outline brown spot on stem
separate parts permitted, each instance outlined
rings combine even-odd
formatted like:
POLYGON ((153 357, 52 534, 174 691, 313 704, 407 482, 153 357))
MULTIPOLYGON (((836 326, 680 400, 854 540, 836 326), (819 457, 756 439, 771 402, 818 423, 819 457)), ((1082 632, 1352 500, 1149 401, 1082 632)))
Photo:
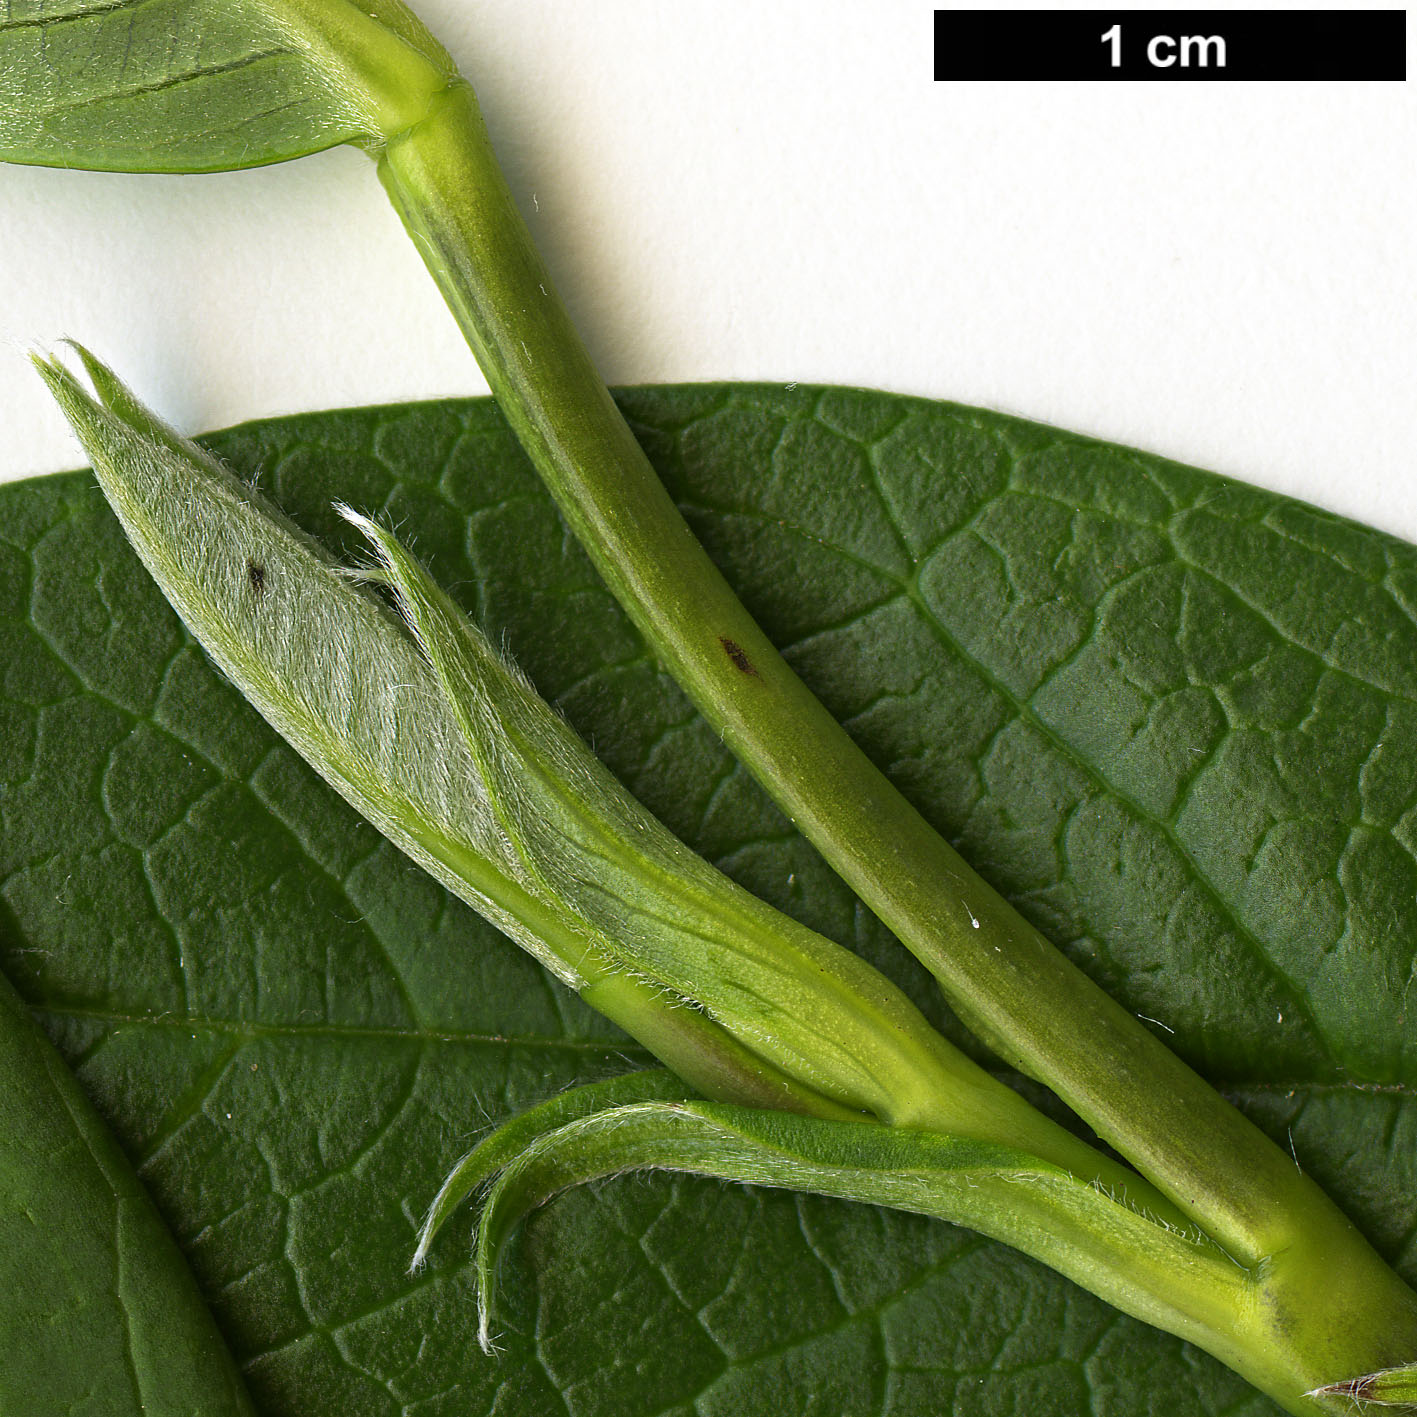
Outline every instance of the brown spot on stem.
POLYGON ((1316 1389, 1310 1396, 1342 1396, 1361 1401, 1370 1399, 1375 1387, 1375 1374, 1369 1374, 1335 1383, 1316 1389))
POLYGON ((248 580, 255 597, 259 598, 264 594, 265 584, 265 567, 248 559, 246 565, 248 580))
POLYGON ((753 677, 761 677, 746 653, 735 641, 730 638, 720 636, 719 641, 730 660, 740 672, 753 677))

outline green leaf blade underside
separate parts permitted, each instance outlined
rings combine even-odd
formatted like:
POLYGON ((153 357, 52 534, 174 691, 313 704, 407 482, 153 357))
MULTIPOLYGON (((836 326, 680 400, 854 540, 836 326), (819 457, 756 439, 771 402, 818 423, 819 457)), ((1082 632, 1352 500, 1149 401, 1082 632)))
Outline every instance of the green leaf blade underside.
POLYGON ((352 139, 360 129, 352 114, 332 111, 327 87, 297 51, 262 20, 257 5, 218 3, 194 6, 187 0, 159 0, 145 4, 92 0, 57 7, 42 0, 19 0, 0 22, 0 144, 7 160, 52 165, 173 172, 255 166, 309 153, 352 139), (146 42, 144 35, 164 36, 162 44, 146 42))
MULTIPOLYGON (((1216 1363, 1115 1313, 1032 1263, 943 1225, 837 1202, 662 1178, 569 1193, 534 1216, 510 1247, 499 1312, 503 1359, 478 1356, 467 1214, 451 1219, 421 1276, 406 1275, 418 1224, 444 1175, 482 1129, 564 1087, 645 1066, 648 1058, 403 860, 274 739, 190 642, 127 548, 87 474, 0 489, 0 934, 4 965, 95 1099, 178 1235, 264 1414, 466 1412, 632 1417, 781 1412, 1111 1414, 1270 1414, 1274 1409, 1216 1363)), ((1171 1041, 1298 1157, 1410 1280, 1417 1277, 1417 1019, 1404 1005, 1417 930, 1410 824, 1417 740, 1417 633, 1406 614, 1417 554, 1389 538, 1170 463, 977 411, 853 391, 724 387, 630 391, 621 397, 639 435, 728 574, 813 687, 970 860, 1135 1011, 1177 1031, 1171 1041)), ((803 845, 657 671, 561 527, 494 409, 463 403, 309 416, 235 429, 213 445, 313 534, 354 549, 328 502, 337 496, 415 531, 417 552, 651 810, 745 885, 883 967, 936 1019, 934 991, 803 845)))
POLYGON ((418 21, 395 0, 360 5, 343 0, 98 0, 11 0, 0 16, 0 158, 12 162, 121 171, 181 173, 223 171, 280 162, 348 142, 368 142, 387 127, 395 131, 421 115, 423 105, 453 77, 453 63, 418 21))
POLYGON ((39 1417, 141 1417, 249 1417, 253 1410, 188 1267, 113 1138, 9 984, 0 978, 0 1286, 5 1297, 0 1307, 0 1410, 39 1417))

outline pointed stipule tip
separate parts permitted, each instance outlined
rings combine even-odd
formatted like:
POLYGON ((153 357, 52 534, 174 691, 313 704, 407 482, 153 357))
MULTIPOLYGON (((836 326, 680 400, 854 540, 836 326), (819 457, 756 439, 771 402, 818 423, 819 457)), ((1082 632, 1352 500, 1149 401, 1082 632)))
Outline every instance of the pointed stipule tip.
POLYGON ((99 407, 90 391, 56 353, 43 351, 37 348, 28 352, 29 361, 72 426, 82 411, 99 407))
POLYGON ((55 379, 61 376, 65 370, 56 356, 37 347, 32 347, 26 351, 27 357, 34 368, 48 385, 52 385, 55 379))
MULTIPOLYGON (((112 386, 119 383, 111 369, 83 344, 75 339, 65 336, 57 342, 74 356, 88 378, 99 401, 107 405, 108 401, 105 391, 105 385, 112 386)), ((72 373, 56 353, 52 358, 53 365, 67 375, 74 377, 72 373)))
POLYGON ((348 504, 342 501, 336 501, 331 504, 336 514, 362 532, 371 540, 377 540, 378 526, 372 519, 357 511, 348 504))

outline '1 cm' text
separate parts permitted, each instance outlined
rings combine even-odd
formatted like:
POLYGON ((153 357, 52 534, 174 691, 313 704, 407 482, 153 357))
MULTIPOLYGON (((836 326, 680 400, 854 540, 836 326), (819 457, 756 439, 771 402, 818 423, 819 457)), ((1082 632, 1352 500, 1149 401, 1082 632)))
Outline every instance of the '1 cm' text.
MULTIPOLYGON (((1146 45, 1147 62, 1154 68, 1224 68, 1226 64, 1226 43, 1223 36, 1173 36, 1161 34, 1149 38, 1146 45)), ((1122 27, 1120 23, 1113 26, 1101 36, 1101 42, 1111 46, 1110 64, 1114 68, 1122 67, 1122 27)))

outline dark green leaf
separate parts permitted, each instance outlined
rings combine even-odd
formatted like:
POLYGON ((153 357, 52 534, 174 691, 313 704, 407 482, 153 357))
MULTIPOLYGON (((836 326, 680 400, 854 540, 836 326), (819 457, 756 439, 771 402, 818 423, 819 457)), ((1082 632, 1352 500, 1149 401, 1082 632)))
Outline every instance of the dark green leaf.
POLYGON ((0 1295, 0 1411, 35 1417, 240 1417, 252 1410, 188 1268, 116 1143, 9 984, 0 978, 0 1295))
MULTIPOLYGON (((452 1225, 420 1277, 406 1276, 418 1221, 446 1172, 481 1127, 569 1085, 646 1061, 341 807, 205 663, 128 551, 87 477, 75 475, 0 491, 0 608, 9 644, 0 691, 0 926, 5 966, 72 1062, 170 1218, 268 1417, 352 1413, 788 1414, 1193 1414, 1273 1411, 1231 1374, 1010 1253, 944 1226, 859 1207, 682 1181, 618 1182, 562 1198, 531 1220, 503 1277, 503 1359, 476 1355, 472 1272, 452 1225)), ((1298 1155, 1410 1277, 1417 1277, 1415 1019, 1404 1008, 1417 937, 1414 807, 1417 552, 1373 532, 1170 463, 972 410, 858 392, 719 387, 627 393, 626 411, 716 557, 827 704, 978 867, 1133 1009, 1174 1030, 1173 1042, 1298 1155)), ((237 429, 215 443, 305 526, 340 545, 335 495, 416 533, 416 549, 649 807, 749 887, 881 964, 939 1018, 930 987, 765 801, 648 658, 558 521, 495 411, 476 402, 312 416, 237 429)))

